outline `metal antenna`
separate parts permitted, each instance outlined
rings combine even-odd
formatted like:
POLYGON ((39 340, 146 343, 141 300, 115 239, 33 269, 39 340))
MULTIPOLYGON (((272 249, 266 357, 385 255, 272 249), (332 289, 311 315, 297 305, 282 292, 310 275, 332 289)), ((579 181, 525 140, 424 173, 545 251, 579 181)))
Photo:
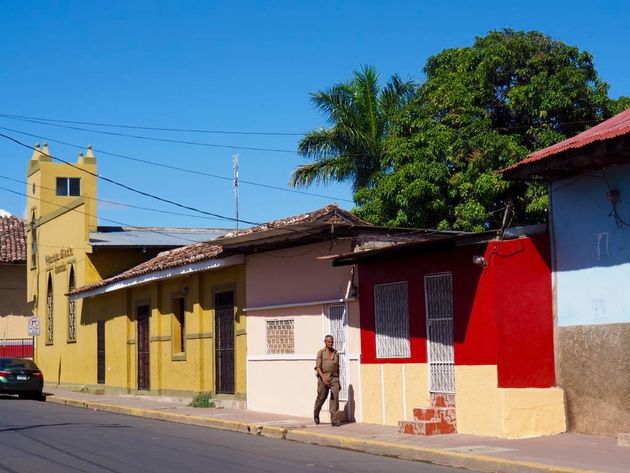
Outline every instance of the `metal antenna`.
POLYGON ((238 173, 238 159, 239 157, 237 153, 232 156, 233 163, 233 167, 234 175, 233 181, 235 197, 236 224, 236 229, 239 230, 239 191, 238 186, 239 188, 238 178, 239 180, 238 173))

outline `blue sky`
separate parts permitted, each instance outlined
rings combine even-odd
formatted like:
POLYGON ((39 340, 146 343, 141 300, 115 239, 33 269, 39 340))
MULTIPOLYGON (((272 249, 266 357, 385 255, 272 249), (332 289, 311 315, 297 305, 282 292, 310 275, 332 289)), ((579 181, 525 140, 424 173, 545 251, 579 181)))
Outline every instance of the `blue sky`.
MULTIPOLYGON (((395 73, 421 82, 425 59, 445 48, 471 45, 475 37, 503 27, 540 31, 592 53, 601 78, 610 84, 610 96, 630 95, 630 68, 627 32, 630 4, 622 1, 513 2, 327 1, 222 2, 202 1, 121 2, 37 1, 4 0, 0 22, 0 114, 156 127, 262 132, 299 133, 325 124, 309 102, 309 93, 350 78, 353 71, 364 64, 374 65, 385 79, 395 73)), ((0 118, 0 131, 28 144, 49 141, 51 155, 74 161, 80 149, 52 142, 56 140, 81 145, 92 144, 95 149, 231 178, 233 152, 240 154, 240 179, 285 188, 292 170, 304 161, 293 152, 262 152, 244 148, 295 150, 299 136, 228 135, 172 133, 131 130, 108 130, 234 147, 238 149, 153 142, 0 118), (49 138, 33 138, 17 131, 49 138)), ((150 166, 96 152, 100 174, 144 190, 206 211, 234 217, 234 196, 230 181, 150 166)), ((341 184, 303 189, 322 197, 272 190, 242 183, 240 189, 240 218, 256 223, 316 209, 334 201, 346 208, 352 208, 350 186, 341 184)), ((141 226, 233 226, 232 222, 150 212, 109 204, 99 204, 100 224, 116 222, 141 226)), ((31 151, 0 138, 0 187, 23 193, 26 186, 5 178, 23 180, 31 151)), ((175 212, 182 211, 100 181, 99 198, 175 212)), ((25 198, 0 188, 0 208, 23 216, 25 198)))

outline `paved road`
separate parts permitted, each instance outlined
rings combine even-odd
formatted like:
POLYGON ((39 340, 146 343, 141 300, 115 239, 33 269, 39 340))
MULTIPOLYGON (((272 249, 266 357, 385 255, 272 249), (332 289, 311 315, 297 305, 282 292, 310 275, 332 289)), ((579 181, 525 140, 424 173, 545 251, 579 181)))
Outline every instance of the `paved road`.
POLYGON ((34 401, 25 401, 7 396, 0 396, 0 472, 17 473, 67 473, 78 472, 103 473, 149 472, 154 473, 223 472, 318 473, 323 471, 367 473, 377 472, 452 473, 462 470, 363 454, 336 449, 312 446, 236 433, 75 408, 34 401))

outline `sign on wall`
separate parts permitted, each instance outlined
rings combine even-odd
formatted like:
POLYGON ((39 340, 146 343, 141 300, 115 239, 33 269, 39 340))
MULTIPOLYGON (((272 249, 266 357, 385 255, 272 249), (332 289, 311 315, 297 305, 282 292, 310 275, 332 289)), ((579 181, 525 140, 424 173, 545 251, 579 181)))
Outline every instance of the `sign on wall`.
POLYGON ((39 336, 40 334, 40 321, 39 317, 35 316, 32 316, 28 318, 28 335, 31 336, 39 336))

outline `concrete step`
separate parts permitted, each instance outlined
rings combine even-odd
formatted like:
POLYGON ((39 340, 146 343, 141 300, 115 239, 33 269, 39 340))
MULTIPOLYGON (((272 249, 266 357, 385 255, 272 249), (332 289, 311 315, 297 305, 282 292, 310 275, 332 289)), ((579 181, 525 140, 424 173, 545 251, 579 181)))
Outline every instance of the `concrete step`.
POLYGON ((423 407, 419 408, 413 408, 413 421, 438 421, 445 420, 454 423, 456 418, 456 412, 455 408, 451 407, 423 407))
POLYGON ((398 431, 405 434, 429 436, 436 435, 456 433, 456 429, 455 425, 442 421, 399 421, 398 426, 398 431))

